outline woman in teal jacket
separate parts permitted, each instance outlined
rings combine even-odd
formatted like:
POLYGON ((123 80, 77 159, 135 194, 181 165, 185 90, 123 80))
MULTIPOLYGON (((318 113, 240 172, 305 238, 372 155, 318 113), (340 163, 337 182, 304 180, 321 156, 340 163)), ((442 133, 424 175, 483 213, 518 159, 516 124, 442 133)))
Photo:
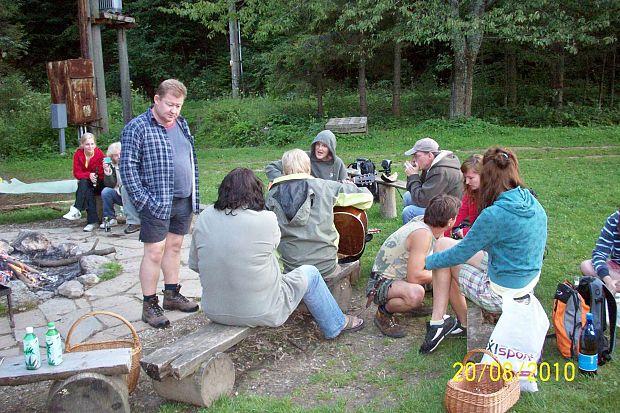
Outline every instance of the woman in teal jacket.
MULTIPOLYGON (((508 149, 495 147, 485 152, 481 174, 478 207, 480 214, 464 239, 453 247, 426 257, 425 269, 433 269, 451 267, 464 263, 481 250, 488 251, 488 276, 475 281, 480 284, 479 290, 500 297, 506 292, 518 298, 532 292, 540 276, 547 235, 547 216, 541 205, 528 189, 524 188, 515 154, 508 149)), ((440 276, 433 271, 433 314, 427 329, 426 338, 420 349, 421 354, 433 351, 439 344, 458 324, 466 325, 467 320, 461 318, 457 321, 454 317, 444 318, 452 286, 457 287, 461 282, 458 271, 442 272, 440 276)))

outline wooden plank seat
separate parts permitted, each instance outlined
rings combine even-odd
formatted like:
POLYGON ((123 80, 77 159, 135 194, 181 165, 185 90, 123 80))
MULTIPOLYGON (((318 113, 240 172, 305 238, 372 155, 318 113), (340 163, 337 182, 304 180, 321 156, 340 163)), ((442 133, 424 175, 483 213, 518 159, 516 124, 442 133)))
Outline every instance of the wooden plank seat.
POLYGON ((208 407, 221 396, 232 394, 235 378, 235 369, 231 358, 223 352, 241 341, 249 335, 252 329, 248 327, 229 326, 211 322, 198 330, 164 347, 158 349, 146 356, 142 357, 141 364, 142 368, 153 380, 154 389, 163 398, 189 403, 199 406, 208 407))
POLYGON ((129 373, 131 366, 131 348, 119 348, 70 353, 63 353, 63 362, 57 366, 48 366, 46 357, 42 354, 41 368, 34 370, 26 370, 23 356, 7 357, 0 367, 0 386, 13 386, 43 381, 54 380, 50 387, 47 402, 47 412, 54 412, 63 411, 130 412, 127 383, 125 375, 129 373), (97 392, 92 392, 92 388, 98 388, 97 392))
MULTIPOLYGON (((325 282, 340 308, 345 313, 349 310, 352 296, 352 284, 354 284, 360 279, 360 263, 358 259, 357 261, 343 264, 339 264, 338 268, 330 275, 324 278, 325 282)), ((307 314, 309 313, 303 301, 298 307, 298 311, 307 314)))

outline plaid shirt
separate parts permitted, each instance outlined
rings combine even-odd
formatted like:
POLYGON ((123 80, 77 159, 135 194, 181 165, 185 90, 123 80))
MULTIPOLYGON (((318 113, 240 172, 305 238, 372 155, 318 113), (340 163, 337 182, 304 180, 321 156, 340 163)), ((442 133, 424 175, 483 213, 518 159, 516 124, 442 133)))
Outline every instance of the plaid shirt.
MULTIPOLYGON (((174 189, 174 170, 172 150, 165 128, 155 120, 150 107, 146 112, 133 119, 124 128, 121 135, 122 152, 120 166, 121 178, 137 210, 141 211, 146 205, 152 215, 160 219, 170 219, 174 189)), ((194 178, 192 192, 192 199, 194 212, 199 212, 198 169, 194 145, 194 139, 184 118, 179 116, 176 121, 182 133, 190 142, 192 146, 191 158, 194 165, 194 178)))

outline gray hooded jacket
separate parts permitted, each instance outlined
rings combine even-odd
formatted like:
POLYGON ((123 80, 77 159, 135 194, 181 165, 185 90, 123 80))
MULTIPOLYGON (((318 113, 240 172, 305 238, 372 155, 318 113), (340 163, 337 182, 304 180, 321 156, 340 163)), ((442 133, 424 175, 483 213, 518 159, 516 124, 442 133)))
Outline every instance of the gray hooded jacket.
POLYGON ((407 190, 411 193, 411 198, 414 204, 420 207, 426 208, 433 197, 440 194, 446 194, 454 196, 461 199, 463 192, 463 178, 458 157, 450 151, 440 151, 429 169, 421 172, 420 174, 413 174, 407 178, 407 190))
MULTIPOLYGON (((312 140, 310 151, 306 152, 310 158, 311 162, 311 175, 317 178, 336 181, 341 181, 347 178, 346 166, 340 157, 336 156, 336 146, 337 144, 335 135, 330 130, 323 130, 312 140), (328 161, 321 161, 316 158, 314 150, 314 146, 317 142, 321 142, 327 146, 333 158, 328 161)), ((277 160, 270 163, 265 167, 265 171, 270 182, 283 175, 283 169, 281 160, 277 160)))

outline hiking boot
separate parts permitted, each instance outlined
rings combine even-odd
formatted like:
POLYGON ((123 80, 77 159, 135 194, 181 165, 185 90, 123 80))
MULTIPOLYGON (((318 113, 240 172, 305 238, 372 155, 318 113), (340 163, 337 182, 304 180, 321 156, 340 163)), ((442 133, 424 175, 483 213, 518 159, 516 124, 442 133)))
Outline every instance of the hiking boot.
POLYGON ((381 308, 379 308, 376 313, 374 320, 374 323, 383 334, 389 337, 396 338, 401 338, 406 336, 406 332, 405 328, 395 322, 395 318, 394 315, 381 310, 381 308))
POLYGON ((427 330, 425 338, 419 350, 420 354, 426 354, 434 351, 444 338, 450 334, 455 328, 457 324, 457 320, 454 317, 450 316, 448 318, 444 318, 442 325, 430 325, 430 322, 427 323, 427 330))
POLYGON ((158 297, 151 298, 153 299, 143 301, 142 321, 156 328, 164 328, 169 326, 170 322, 164 314, 163 309, 159 306, 158 301, 158 297))
POLYGON ((140 224, 128 224, 124 231, 125 234, 131 234, 136 232, 140 230, 140 224))
POLYGON ((432 313, 432 306, 426 306, 422 305, 422 306, 416 308, 406 313, 413 317, 427 317, 431 315, 432 313))
POLYGON ((182 285, 178 284, 175 290, 164 290, 163 308, 166 310, 178 310, 184 312, 194 312, 198 310, 198 304, 186 298, 186 297, 179 293, 181 286, 182 285))

